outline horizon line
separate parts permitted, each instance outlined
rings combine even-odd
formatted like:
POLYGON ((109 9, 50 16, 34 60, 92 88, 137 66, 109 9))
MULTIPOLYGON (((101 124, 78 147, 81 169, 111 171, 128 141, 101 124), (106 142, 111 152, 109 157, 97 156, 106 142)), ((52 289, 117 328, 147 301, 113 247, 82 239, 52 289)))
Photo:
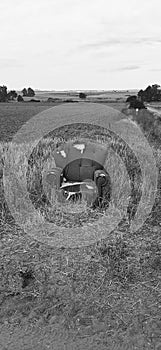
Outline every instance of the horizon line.
MULTIPOLYGON (((67 92, 74 91, 72 92, 86 91, 97 91, 106 92, 125 91, 131 91, 140 90, 140 88, 123 88, 117 89, 119 88, 107 89, 55 89, 49 88, 51 89, 43 88, 44 89, 39 88, 35 88, 31 86, 34 91, 42 91, 46 92, 44 91, 50 92, 48 91, 55 92, 67 92)), ((22 88, 14 88, 14 90, 18 91, 22 91, 24 89, 22 88)), ((9 87, 8 89, 10 89, 9 87)), ((13 89, 12 87, 11 89, 13 89)))

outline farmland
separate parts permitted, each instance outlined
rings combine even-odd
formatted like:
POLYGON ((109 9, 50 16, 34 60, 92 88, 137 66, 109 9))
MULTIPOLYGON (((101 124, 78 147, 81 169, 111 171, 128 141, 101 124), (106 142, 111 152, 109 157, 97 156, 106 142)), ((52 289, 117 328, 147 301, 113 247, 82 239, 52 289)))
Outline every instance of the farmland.
MULTIPOLYGON (((58 105, 62 103, 62 102, 49 103, 45 102, 35 103, 18 103, 14 102, 16 103, 1 103, 0 106, 0 126, 1 124, 0 133, 0 141, 11 141, 13 136, 25 122, 26 122, 33 116, 56 105, 58 105)), ((119 109, 123 108, 123 103, 110 103, 111 107, 117 106, 115 107, 119 109)))
MULTIPOLYGON (((150 112, 141 110, 137 115, 134 111, 129 112, 133 119, 139 124, 153 151, 159 175, 155 204, 150 215, 142 227, 137 232, 130 234, 127 216, 107 238, 89 246, 81 248, 67 248, 62 246, 58 249, 43 244, 26 235, 15 223, 5 202, 2 175, 3 162, 1 163, 0 194, 1 201, 0 210, 1 257, 0 314, 0 327, 1 333, 0 344, 2 350, 11 350, 72 349, 114 350, 133 349, 161 349, 160 331, 161 327, 160 301, 161 273, 161 222, 160 218, 161 204, 161 137, 160 120, 154 117, 150 112)), ((35 103, 0 103, 0 138, 1 144, 0 153, 3 160, 4 149, 21 126, 36 114, 58 104, 60 102, 50 103, 45 102, 35 103)), ((65 129, 67 138, 74 137, 83 137, 90 132, 90 136, 94 138, 98 135, 103 135, 103 130, 93 128, 93 132, 86 126, 78 131, 73 127, 65 128, 60 128, 57 137, 62 137, 65 129)), ((126 109, 123 97, 119 96, 120 100, 115 100, 112 95, 110 103, 103 95, 95 96, 95 100, 92 96, 87 102, 98 102, 98 97, 102 98, 101 102, 119 110, 126 109)), ((125 152, 120 155, 127 166, 132 156, 129 149, 125 147, 125 152)), ((38 164, 40 161, 40 148, 37 148, 34 154, 38 164)), ((117 150, 120 140, 111 139, 115 151, 117 150)), ((132 192, 136 200, 132 202, 134 206, 138 204, 139 198, 132 192)), ((94 221, 99 212, 91 215, 94 221)), ((30 181, 34 179, 33 169, 31 173, 30 181)), ((136 188, 140 180, 138 176, 136 184, 136 188)), ((46 148, 51 140, 45 142, 46 148)), ((45 97, 39 94, 35 97, 45 97)), ((133 170, 138 174, 137 168, 133 170)), ((55 137, 54 133, 50 137, 55 137)))
POLYGON ((1 103, 0 106, 0 141, 7 141, 11 140, 13 136, 25 122, 33 116, 46 109, 50 108, 50 105, 48 105, 44 103, 37 104, 31 103, 25 103, 21 104, 15 103, 1 103))

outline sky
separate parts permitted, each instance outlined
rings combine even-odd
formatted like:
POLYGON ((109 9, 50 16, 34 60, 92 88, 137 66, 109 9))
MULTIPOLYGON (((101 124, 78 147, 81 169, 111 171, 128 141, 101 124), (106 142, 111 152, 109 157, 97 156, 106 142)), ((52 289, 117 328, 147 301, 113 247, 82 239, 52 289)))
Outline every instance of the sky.
POLYGON ((0 21, 1 25, 0 36, 0 85, 5 85, 10 89, 21 89, 30 86, 35 89, 50 90, 85 90, 92 89, 96 90, 127 89, 140 89, 156 83, 161 85, 161 0, 54 0, 7 0, 0 3, 0 21))

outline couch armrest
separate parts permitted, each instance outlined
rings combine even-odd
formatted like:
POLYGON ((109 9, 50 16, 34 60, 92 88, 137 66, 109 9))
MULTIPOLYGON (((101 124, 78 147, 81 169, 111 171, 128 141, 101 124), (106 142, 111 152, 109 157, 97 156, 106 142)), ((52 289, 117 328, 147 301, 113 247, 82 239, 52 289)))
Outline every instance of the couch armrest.
POLYGON ((62 168, 56 167, 48 171, 45 175, 45 179, 44 179, 47 184, 52 188, 54 188, 59 189, 61 185, 63 177, 63 173, 62 175, 63 170, 62 168))
POLYGON ((106 186, 108 179, 108 177, 105 171, 103 170, 96 170, 94 173, 94 181, 96 184, 97 185, 98 178, 102 177, 101 178, 105 180, 103 181, 101 181, 101 185, 102 187, 106 186))

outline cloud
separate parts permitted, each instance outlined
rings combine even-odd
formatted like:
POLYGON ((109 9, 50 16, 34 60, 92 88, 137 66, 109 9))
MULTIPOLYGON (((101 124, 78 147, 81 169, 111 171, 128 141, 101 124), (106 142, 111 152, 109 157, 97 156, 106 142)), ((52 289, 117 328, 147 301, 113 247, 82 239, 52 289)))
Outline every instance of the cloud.
POLYGON ((140 69, 140 66, 134 65, 128 65, 130 66, 119 67, 112 70, 115 71, 125 71, 136 70, 140 69))
POLYGON ((103 49, 111 47, 113 47, 121 45, 141 45, 145 44, 148 45, 157 44, 161 44, 161 40, 160 38, 144 37, 132 38, 128 38, 124 37, 120 38, 112 37, 114 38, 109 38, 105 40, 101 41, 97 41, 92 43, 87 43, 79 46, 79 48, 83 50, 94 49, 103 49))
POLYGON ((18 68, 23 66, 22 63, 20 63, 17 59, 11 58, 0 58, 0 68, 4 68, 2 69, 9 68, 18 68))
POLYGON ((161 71, 161 67, 159 68, 154 68, 150 69, 150 71, 155 72, 160 72, 161 71))
POLYGON ((97 49, 105 48, 111 46, 113 46, 121 44, 121 43, 120 39, 112 38, 110 39, 108 39, 103 41, 99 41, 91 43, 87 43, 80 46, 81 49, 95 49, 99 48, 97 49))

